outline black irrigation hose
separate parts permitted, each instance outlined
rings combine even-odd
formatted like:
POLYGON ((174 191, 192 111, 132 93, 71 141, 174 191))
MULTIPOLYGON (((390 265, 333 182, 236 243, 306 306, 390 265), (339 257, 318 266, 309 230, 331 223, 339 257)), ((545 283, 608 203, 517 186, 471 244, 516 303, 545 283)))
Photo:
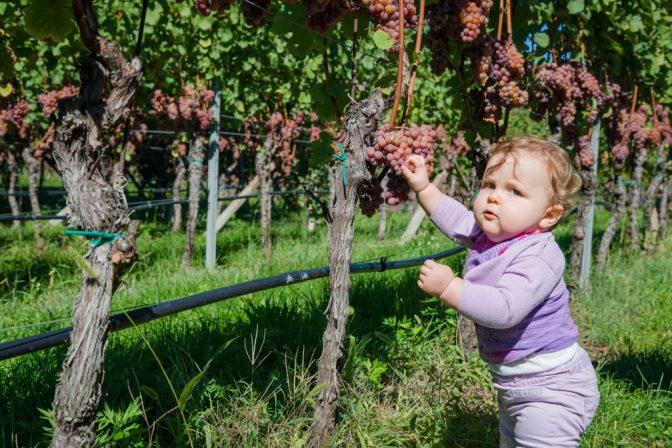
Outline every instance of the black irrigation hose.
MULTIPOLYGON (((228 286, 181 298, 173 299, 149 306, 142 307, 131 311, 110 316, 110 331, 116 331, 121 330, 202 306, 248 294, 278 287, 292 285, 310 280, 329 276, 330 267, 317 267, 312 269, 293 271, 228 286)), ((0 360, 7 359, 68 343, 72 327, 47 332, 0 344, 0 360)), ((456 247, 438 253, 411 259, 387 262, 384 256, 377 262, 350 264, 350 270, 352 274, 368 272, 382 272, 388 270, 401 269, 420 265, 429 259, 442 259, 464 251, 464 247, 456 247)))

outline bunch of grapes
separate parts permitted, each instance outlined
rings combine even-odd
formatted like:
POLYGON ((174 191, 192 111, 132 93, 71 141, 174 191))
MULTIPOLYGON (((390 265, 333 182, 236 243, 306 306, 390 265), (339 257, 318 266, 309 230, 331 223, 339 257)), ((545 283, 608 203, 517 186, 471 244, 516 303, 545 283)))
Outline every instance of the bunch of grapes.
POLYGON ((651 135, 650 130, 654 128, 650 122, 648 105, 642 104, 632 115, 628 121, 627 130, 634 143, 635 148, 640 149, 645 148, 651 139, 651 135))
POLYGON ((265 23, 268 17, 271 0, 241 0, 240 7, 242 13, 247 24, 253 27, 259 27, 265 23))
POLYGON ((271 134, 273 142, 271 157, 278 159, 278 164, 281 170, 276 170, 273 174, 276 179, 283 181, 290 174, 296 158, 296 147, 293 142, 300 136, 301 130, 298 123, 304 123, 304 116, 301 112, 294 114, 293 120, 279 112, 273 112, 264 126, 267 134, 271 134))
POLYGON ((485 28, 489 20, 489 14, 493 4, 493 0, 479 0, 475 1, 461 0, 442 0, 429 6, 427 10, 427 18, 430 29, 430 33, 435 36, 442 36, 452 41, 473 42, 478 37, 485 28))
POLYGON ((70 97, 77 96, 79 92, 79 87, 71 85, 69 85, 57 90, 51 90, 44 94, 42 94, 38 97, 38 101, 41 105, 43 114, 48 117, 57 109, 59 101, 70 97))
POLYGON ((440 0, 427 8, 427 20, 429 27, 428 45, 432 54, 430 65, 433 72, 439 76, 447 69, 448 41, 474 42, 485 33, 485 29, 488 23, 490 11, 493 5, 493 0, 478 0, 474 1, 460 0, 440 0))
POLYGON ((475 103, 481 105, 477 110, 480 117, 487 121, 495 122, 500 118, 503 107, 523 107, 528 104, 529 94, 519 85, 525 70, 523 57, 517 49, 515 44, 493 38, 485 35, 479 42, 478 46, 470 49, 466 52, 471 61, 472 73, 475 81, 483 85, 486 89, 472 90, 472 98, 475 103))
POLYGON ((198 91, 191 85, 187 85, 184 89, 184 95, 178 98, 178 106, 181 115, 184 120, 198 122, 201 130, 207 129, 210 125, 212 117, 209 108, 209 104, 214 97, 214 92, 206 89, 198 91))
POLYGON ((380 182, 378 182, 375 178, 361 184, 358 190, 359 206, 363 214, 368 217, 372 217, 384 202, 383 196, 384 190, 380 182))
POLYGON ((614 157, 615 168, 622 168, 629 154, 629 148, 627 142, 620 142, 613 146, 611 150, 614 157))
POLYGON ((621 170, 630 152, 629 143, 629 132, 628 127, 630 102, 620 85, 613 83, 607 83, 607 94, 605 97, 605 105, 612 109, 612 113, 607 117, 605 117, 603 124, 607 143, 611 148, 615 168, 621 170))
POLYGON ((667 146, 672 146, 672 126, 670 120, 670 110, 666 107, 661 104, 656 105, 655 112, 657 116, 657 127, 660 134, 660 143, 661 143, 667 146))
POLYGON ((349 11, 337 0, 333 0, 324 4, 324 9, 309 14, 307 13, 306 22, 308 27, 320 34, 327 34, 331 28, 345 16, 349 11))
POLYGON ((176 123, 181 118, 184 125, 190 125, 202 130, 207 129, 210 125, 212 118, 209 108, 210 103, 214 97, 214 92, 206 89, 199 90, 188 84, 184 89, 184 94, 176 100, 158 89, 154 91, 150 101, 155 114, 161 119, 167 119, 176 123))
POLYGON ((311 16, 311 15, 325 11, 329 5, 333 0, 303 0, 305 10, 307 16, 311 16))
POLYGON ((531 88, 530 93, 533 100, 531 105, 532 117, 537 120, 547 116, 553 117, 558 113, 560 118, 560 127, 565 141, 571 141, 579 133, 578 129, 580 125, 577 119, 579 111, 586 111, 585 118, 581 123, 592 124, 597 117, 599 110, 605 106, 606 98, 596 78, 590 73, 586 67, 577 62, 567 62, 559 65, 555 63, 546 63, 533 69, 533 77, 536 82, 531 88))
POLYGON ((150 100, 153 110, 159 117, 164 118, 166 115, 170 121, 176 121, 179 117, 179 109, 173 98, 163 93, 160 89, 156 89, 153 94, 150 100))
POLYGON ((579 148, 578 155, 581 166, 585 168, 589 168, 593 166, 594 162, 594 155, 590 149, 590 139, 586 136, 581 136, 578 140, 578 146, 579 148))
MULTIPOLYGON (((232 4, 232 0, 194 0, 195 5, 200 14, 204 16, 209 16, 212 12, 216 12, 220 16, 228 10, 232 4)), ((181 3, 185 0, 175 0, 179 3, 181 3)))
POLYGON ((434 157, 433 153, 437 146, 436 141, 436 133, 429 124, 420 126, 413 124, 407 129, 391 129, 389 123, 376 129, 376 141, 374 146, 367 148, 366 159, 373 167, 390 167, 395 175, 401 175, 401 166, 405 164, 406 158, 410 155, 415 154, 423 156, 426 160, 428 173, 431 173, 434 157))
MULTIPOLYGON (((387 180, 386 189, 384 196, 385 203, 391 206, 395 206, 408 199, 408 195, 410 191, 410 187, 402 177, 397 175, 393 175, 390 173, 387 180)), ((412 171, 415 168, 411 167, 412 171)))
POLYGON ((28 125, 25 121, 26 116, 30 111, 27 101, 22 99, 18 101, 14 104, 0 111, 0 137, 4 136, 8 133, 10 129, 9 125, 12 125, 15 129, 20 139, 24 139, 28 137, 28 125))
MULTIPOLYGON (((399 0, 363 0, 363 2, 368 8, 373 21, 376 25, 376 30, 381 30, 388 34, 393 42, 393 46, 387 52, 397 52, 399 49, 400 26, 399 0)), ((404 28, 413 28, 417 26, 417 14, 415 6, 412 0, 408 0, 404 2, 404 28)))
POLYGON ((373 176, 372 180, 362 190, 366 197, 360 197, 360 206, 364 214, 371 216, 383 202, 393 206, 402 202, 408 197, 409 187, 402 177, 401 166, 406 165, 406 159, 411 155, 421 155, 425 160, 426 168, 429 175, 432 171, 436 146, 437 132, 429 125, 419 126, 413 123, 410 127, 403 129, 392 129, 388 123, 376 129, 376 139, 373 146, 366 148, 365 159, 373 176), (380 184, 382 174, 376 177, 375 172, 380 166, 387 175, 387 183, 384 190, 380 184), (379 199, 382 192, 383 200, 379 199))

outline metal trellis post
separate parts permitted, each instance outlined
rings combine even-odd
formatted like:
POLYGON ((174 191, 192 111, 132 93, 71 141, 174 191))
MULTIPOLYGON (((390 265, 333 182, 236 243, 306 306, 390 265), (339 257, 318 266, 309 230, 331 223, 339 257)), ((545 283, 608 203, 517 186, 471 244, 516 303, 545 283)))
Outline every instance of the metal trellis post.
MULTIPOLYGON (((586 212, 584 227, 584 234, 582 258, 580 277, 580 288, 584 291, 588 289, 591 263, 591 261, 595 202, 595 195, 594 193, 591 203, 586 212)), ((590 146, 594 161, 592 168, 593 174, 593 178, 597 179, 597 172, 599 157, 599 139, 601 124, 601 120, 598 116, 594 126, 591 137, 590 146)))
POLYGON ((214 78, 214 96, 211 108, 212 121, 209 142, 208 173, 208 206, 206 236, 206 245, 205 264, 206 268, 211 268, 215 266, 216 252, 216 222, 218 206, 219 158, 220 107, 220 82, 218 78, 214 78))

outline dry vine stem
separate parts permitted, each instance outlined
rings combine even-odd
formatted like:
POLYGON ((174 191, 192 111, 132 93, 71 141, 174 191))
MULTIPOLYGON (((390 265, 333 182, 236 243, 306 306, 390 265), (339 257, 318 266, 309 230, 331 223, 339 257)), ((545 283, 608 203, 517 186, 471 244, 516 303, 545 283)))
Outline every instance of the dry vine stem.
MULTIPOLYGON (((345 128, 343 145, 346 155, 346 173, 346 183, 343 178, 341 167, 335 170, 334 183, 335 194, 332 209, 333 220, 329 227, 330 296, 326 312, 327 326, 323 336, 323 349, 318 365, 317 387, 320 389, 316 397, 316 405, 308 443, 309 447, 321 447, 327 445, 335 424, 335 414, 339 399, 339 377, 338 362, 343 355, 342 351, 348 315, 350 282, 349 267, 352 260, 352 248, 354 237, 354 225, 359 187, 372 178, 366 166, 365 157, 365 146, 369 146, 373 140, 378 121, 384 119, 392 101, 390 97, 385 97, 380 89, 376 89, 366 100, 351 106, 345 118, 345 128)), ((408 59, 404 57, 401 95, 404 95, 409 81, 409 66, 408 59)))
POLYGON ((417 27, 415 50, 416 57, 411 69, 411 75, 408 89, 406 102, 402 117, 401 123, 402 127, 405 125, 412 100, 413 91, 416 77, 421 55, 422 41, 422 35, 424 22, 425 4, 425 0, 420 0, 419 11, 419 17, 417 27))
POLYGON ((406 55, 405 56, 404 39, 404 19, 405 21, 404 12, 404 0, 399 0, 399 43, 397 77, 393 106, 390 121, 390 128, 394 128, 400 98, 404 95, 402 92, 402 78, 404 75, 404 66, 406 55))

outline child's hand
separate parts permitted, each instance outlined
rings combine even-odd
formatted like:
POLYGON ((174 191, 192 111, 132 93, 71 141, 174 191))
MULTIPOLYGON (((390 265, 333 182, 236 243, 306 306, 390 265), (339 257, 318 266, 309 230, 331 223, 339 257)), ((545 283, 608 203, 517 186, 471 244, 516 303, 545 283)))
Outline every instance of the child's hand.
POLYGON ((439 297, 453 280, 455 279, 455 275, 450 267, 445 265, 439 264, 432 260, 426 260, 423 266, 420 270, 418 285, 421 289, 431 295, 439 297))
POLYGON ((410 169, 407 165, 402 165, 401 168, 402 173, 411 188, 417 193, 426 188, 430 183, 425 164, 424 158, 418 155, 411 155, 406 159, 407 163, 414 169, 410 169))

